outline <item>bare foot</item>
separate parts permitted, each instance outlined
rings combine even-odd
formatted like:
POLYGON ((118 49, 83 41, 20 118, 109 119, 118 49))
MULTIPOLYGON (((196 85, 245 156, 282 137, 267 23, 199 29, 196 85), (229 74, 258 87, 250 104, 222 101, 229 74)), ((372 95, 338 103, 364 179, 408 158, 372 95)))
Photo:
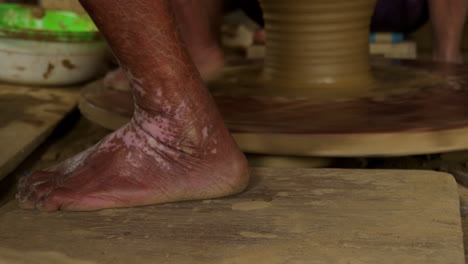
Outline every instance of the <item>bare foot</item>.
POLYGON ((224 57, 224 53, 219 46, 213 46, 213 47, 196 50, 191 51, 192 57, 197 68, 201 76, 204 81, 209 81, 215 78, 219 73, 224 65, 225 61, 224 57))
POLYGON ((84 211, 108 208, 136 206, 187 200, 206 199, 230 195, 242 191, 248 183, 248 171, 246 161, 228 135, 213 127, 206 127, 199 131, 195 131, 189 126, 179 131, 171 129, 168 125, 175 122, 171 119, 153 115, 140 109, 132 122, 108 136, 92 148, 56 166, 43 171, 39 171, 20 180, 18 198, 21 208, 30 209, 36 208, 45 211, 65 210, 84 211))
POLYGON ((136 106, 132 122, 106 137, 94 147, 54 167, 34 173, 20 181, 17 197, 22 208, 36 208, 43 211, 66 210, 84 211, 108 208, 136 206, 187 200, 215 198, 240 192, 248 185, 249 175, 246 159, 234 142, 225 126, 213 100, 199 76, 178 32, 171 0, 80 0, 108 41, 131 83, 136 106), (159 25, 141 30, 141 24, 159 25))
POLYGON ((103 82, 106 87, 109 88, 120 91, 131 91, 131 87, 130 82, 125 73, 121 68, 118 68, 118 69, 108 72, 104 78, 103 82))
MULTIPOLYGON (((200 50, 194 51, 193 52, 192 58, 199 71, 201 76, 204 81, 209 81, 217 77, 218 74, 224 65, 224 54, 220 47, 213 47, 200 50)), ((131 91, 131 86, 129 80, 124 71, 120 68, 112 71, 107 74, 104 79, 104 84, 106 87, 120 91, 131 91)))
POLYGON ((258 29, 254 34, 254 43, 261 44, 265 44, 266 38, 265 29, 261 28, 262 29, 258 29))

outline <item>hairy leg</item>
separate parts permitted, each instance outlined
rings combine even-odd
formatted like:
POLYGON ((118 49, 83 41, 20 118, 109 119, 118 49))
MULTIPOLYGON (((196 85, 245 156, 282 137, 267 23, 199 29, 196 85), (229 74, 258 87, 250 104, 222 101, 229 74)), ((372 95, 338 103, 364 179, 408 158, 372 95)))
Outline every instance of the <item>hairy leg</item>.
MULTIPOLYGON (((174 0, 172 2, 177 24, 181 32, 187 48, 191 57, 204 80, 209 80, 215 77, 224 64, 224 54, 220 42, 220 34, 222 18, 223 0, 174 0)), ((119 90, 130 90, 130 85, 123 70, 119 69, 109 73, 104 80, 106 86, 119 90)), ((146 27, 158 27, 158 25, 147 24, 146 27)))
POLYGON ((466 19, 468 7, 468 1, 464 0, 447 0, 443 1, 437 0, 429 0, 431 21, 433 28, 434 47, 433 54, 433 59, 439 61, 455 63, 462 63, 463 61, 461 50, 461 45, 463 37, 463 31, 466 19))

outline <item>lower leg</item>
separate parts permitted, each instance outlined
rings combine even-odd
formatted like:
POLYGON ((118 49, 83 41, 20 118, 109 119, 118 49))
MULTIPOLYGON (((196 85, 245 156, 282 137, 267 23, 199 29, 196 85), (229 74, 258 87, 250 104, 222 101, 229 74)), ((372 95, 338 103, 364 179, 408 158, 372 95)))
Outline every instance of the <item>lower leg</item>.
POLYGON ((183 44, 173 13, 171 0, 80 0, 108 41, 132 85, 136 104, 134 117, 130 123, 105 138, 94 147, 52 168, 34 173, 20 182, 18 196, 21 207, 45 210, 93 210, 114 207, 133 206, 196 199, 204 199, 234 194, 244 189, 248 181, 248 171, 245 158, 231 138, 211 97, 205 88, 183 44), (155 26, 146 28, 147 23, 155 26))
MULTIPOLYGON (((223 0, 174 0, 173 3, 177 23, 190 55, 203 79, 208 80, 212 79, 224 65, 224 55, 220 41, 220 34, 222 19, 223 0)), ((104 82, 106 86, 111 87, 117 90, 130 90, 129 84, 121 70, 117 70, 107 75, 104 82)), ((158 26, 156 25, 147 25, 150 26, 158 26)))
POLYGON ((429 3, 431 20, 433 28, 434 47, 433 54, 433 58, 438 61, 457 63, 464 62, 461 53, 461 44, 463 36, 463 31, 468 8, 468 2, 465 0, 448 0, 444 1, 436 0, 430 0, 429 3))
POLYGON ((203 78, 208 79, 218 72, 224 62, 224 56, 220 42, 220 35, 222 19, 223 1, 219 0, 174 0, 173 3, 176 16, 182 35, 187 45, 189 52, 203 78))

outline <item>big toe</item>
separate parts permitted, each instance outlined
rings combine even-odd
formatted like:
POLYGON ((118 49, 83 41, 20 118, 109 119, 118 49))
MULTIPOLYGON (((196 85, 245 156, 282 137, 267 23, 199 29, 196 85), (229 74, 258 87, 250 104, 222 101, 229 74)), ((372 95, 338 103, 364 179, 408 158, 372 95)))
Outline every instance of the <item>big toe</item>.
POLYGON ((37 201, 56 187, 52 179, 53 175, 47 172, 36 172, 21 179, 18 184, 18 191, 16 197, 18 201, 20 207, 26 209, 33 209, 37 201))

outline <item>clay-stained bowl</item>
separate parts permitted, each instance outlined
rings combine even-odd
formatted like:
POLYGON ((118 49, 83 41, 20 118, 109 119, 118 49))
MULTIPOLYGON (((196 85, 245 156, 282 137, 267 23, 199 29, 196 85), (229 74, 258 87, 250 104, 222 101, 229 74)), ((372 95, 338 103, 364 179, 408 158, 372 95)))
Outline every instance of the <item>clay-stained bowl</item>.
POLYGON ((31 85, 43 85, 52 86, 77 84, 91 79, 104 70, 107 50, 104 42, 71 43, 61 42, 54 42, 14 39, 1 39, 0 46, 0 81, 12 83, 31 85))
POLYGON ((98 31, 88 16, 65 11, 47 10, 35 7, 11 4, 0 4, 0 70, 0 81, 12 83, 31 85, 70 85, 80 83, 91 79, 101 72, 104 67, 107 54, 107 46, 100 36, 98 31))

